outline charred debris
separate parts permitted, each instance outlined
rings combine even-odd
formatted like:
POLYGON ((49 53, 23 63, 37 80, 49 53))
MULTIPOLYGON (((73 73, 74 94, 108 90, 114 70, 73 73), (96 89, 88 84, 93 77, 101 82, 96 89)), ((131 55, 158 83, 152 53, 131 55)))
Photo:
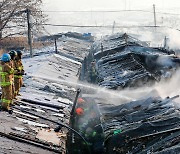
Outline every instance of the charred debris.
POLYGON ((174 51, 163 48, 155 48, 149 47, 148 43, 139 40, 126 34, 117 34, 112 36, 106 37, 99 42, 95 42, 89 55, 84 61, 84 70, 82 71, 81 80, 88 79, 91 83, 91 78, 87 78, 92 76, 83 72, 87 72, 85 71, 91 72, 92 65, 94 65, 96 78, 94 82, 103 87, 111 89, 119 89, 127 87, 133 87, 137 86, 138 87, 142 85, 151 83, 157 81, 157 82, 164 78, 170 78, 180 65, 179 58, 176 57, 174 51), (88 65, 90 61, 91 65, 88 65))
MULTIPOLYGON (((54 54, 54 47, 49 47, 36 53, 32 59, 25 56, 23 60, 27 74, 24 78, 25 86, 21 91, 22 96, 16 101, 17 105, 14 107, 12 115, 4 112, 0 112, 1 119, 0 134, 0 153, 59 153, 82 154, 86 153, 97 154, 105 153, 109 154, 118 153, 122 154, 129 153, 180 153, 180 115, 179 102, 176 102, 177 96, 162 98, 155 90, 150 94, 136 100, 126 101, 126 103, 122 103, 120 98, 112 99, 115 95, 110 96, 109 94, 100 92, 103 89, 111 89, 113 93, 129 88, 137 88, 145 85, 149 86, 162 80, 170 80, 179 68, 180 64, 180 59, 174 55, 176 52, 162 48, 152 48, 145 42, 139 40, 127 34, 117 34, 105 37, 99 41, 93 42, 92 37, 88 33, 84 35, 75 33, 67 33, 66 35, 58 34, 57 39, 58 53, 54 54), (76 100, 81 97, 87 102, 83 105, 84 110, 84 115, 78 116, 75 111, 78 106, 76 100), (113 101, 116 100, 116 105, 113 101)), ((50 40, 54 40, 54 36, 48 36, 40 39, 50 40)))
POLYGON ((24 85, 21 90, 21 96, 16 100, 16 104, 13 108, 13 113, 11 114, 6 112, 0 111, 0 149, 0 153, 12 153, 16 154, 35 153, 44 154, 61 153, 66 153, 66 140, 68 131, 73 131, 77 137, 81 135, 69 126, 70 113, 76 93, 76 85, 80 71, 81 66, 81 62, 88 53, 91 43, 89 40, 79 39, 72 37, 65 37, 58 38, 57 44, 59 53, 55 54, 54 51, 54 44, 35 51, 33 59, 24 53, 23 62, 26 73, 24 77, 24 85), (60 126, 60 130, 56 129, 60 126))
MULTIPOLYGON (((85 136, 88 145, 72 135, 68 139, 68 147, 69 153, 103 153, 112 154, 118 153, 122 154, 129 153, 140 153, 144 154, 151 153, 180 153, 180 110, 179 105, 176 101, 179 95, 172 97, 161 98, 157 91, 153 91, 149 94, 138 99, 127 102, 122 104, 121 98, 114 103, 112 97, 108 97, 106 93, 102 94, 98 91, 98 87, 96 86, 90 90, 90 89, 83 87, 82 88, 81 96, 89 103, 84 115, 80 117, 76 116, 72 127, 85 136)), ((163 48, 157 48, 149 47, 148 43, 139 40, 125 33, 126 34, 117 34, 105 37, 99 41, 97 41, 93 44, 88 56, 84 59, 80 76, 80 80, 96 85, 117 91, 129 88, 131 89, 146 86, 150 86, 162 80, 169 81, 180 66, 180 59, 176 56, 174 51, 163 48)))

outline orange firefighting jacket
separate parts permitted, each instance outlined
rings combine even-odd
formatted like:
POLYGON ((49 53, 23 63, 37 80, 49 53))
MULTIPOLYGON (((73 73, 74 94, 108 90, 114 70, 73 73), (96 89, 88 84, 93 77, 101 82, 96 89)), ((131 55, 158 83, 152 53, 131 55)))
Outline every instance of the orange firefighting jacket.
POLYGON ((0 62, 0 86, 3 87, 7 86, 12 85, 13 77, 14 69, 12 68, 10 63, 9 62, 3 63, 5 62, 0 62))
POLYGON ((14 74, 14 78, 22 78, 22 76, 24 72, 23 64, 22 63, 21 59, 17 59, 14 61, 15 69, 14 74))

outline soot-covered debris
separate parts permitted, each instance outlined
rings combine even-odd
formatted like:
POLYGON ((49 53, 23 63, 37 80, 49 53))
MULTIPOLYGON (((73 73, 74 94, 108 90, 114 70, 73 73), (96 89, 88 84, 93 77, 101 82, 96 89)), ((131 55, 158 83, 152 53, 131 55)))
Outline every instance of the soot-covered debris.
MULTIPOLYGON (((171 97, 162 98, 156 90, 152 93, 144 93, 139 99, 137 96, 134 101, 124 102, 119 95, 119 100, 114 98, 116 104, 113 104, 113 95, 108 98, 109 94, 99 92, 97 87, 90 90, 85 89, 82 95, 89 103, 95 102, 94 106, 98 112, 100 123, 92 124, 90 116, 86 117, 86 123, 90 123, 84 129, 83 131, 89 131, 88 127, 92 128, 91 132, 98 132, 97 128, 100 126, 101 128, 97 136, 101 139, 97 141, 95 137, 87 138, 90 143, 93 153, 139 153, 145 154, 150 153, 180 153, 180 121, 179 117, 180 113, 180 109, 177 100, 179 100, 179 94, 171 97), (96 144, 96 148, 92 146, 96 144)), ((161 48, 155 48, 149 47, 148 43, 136 39, 126 34, 117 34, 105 37, 100 41, 94 43, 88 56, 84 59, 80 79, 85 80, 91 83, 99 85, 107 88, 116 90, 114 96, 118 95, 117 91, 127 90, 124 94, 126 98, 129 96, 128 91, 126 88, 130 88, 129 93, 139 87, 149 87, 163 80, 168 82, 178 70, 180 65, 180 59, 176 56, 174 51, 161 48)), ((94 112, 95 109, 91 110, 89 108, 89 114, 94 112)), ((81 123, 79 119, 80 125, 84 125, 85 121, 81 123)), ((98 121, 95 117, 94 122, 98 121)))
POLYGON ((99 42, 95 42, 92 48, 91 52, 87 58, 87 59, 91 59, 91 64, 85 66, 89 73, 90 78, 90 82, 94 82, 104 87, 111 89, 115 89, 129 87, 137 87, 141 86, 145 84, 149 85, 156 81, 160 81, 163 78, 170 78, 180 65, 179 60, 175 55, 175 52, 161 48, 155 48, 149 47, 147 43, 136 39, 130 36, 126 34, 117 34, 112 36, 106 37, 99 42))

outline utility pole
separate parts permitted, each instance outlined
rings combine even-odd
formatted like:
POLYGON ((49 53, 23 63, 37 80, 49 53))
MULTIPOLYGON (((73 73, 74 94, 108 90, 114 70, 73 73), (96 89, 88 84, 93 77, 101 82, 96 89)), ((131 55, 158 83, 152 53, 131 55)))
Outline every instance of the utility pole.
POLYGON ((153 8, 154 16, 154 23, 155 29, 157 25, 156 24, 156 15, 155 4, 153 4, 153 8))
POLYGON ((57 55, 58 50, 57 52, 57 39, 55 37, 55 52, 57 55))
POLYGON ((126 0, 125 1, 125 11, 126 9, 126 0))
MULTIPOLYGON (((2 24, 1 15, 0 13, 0 41, 2 37, 2 24)), ((1 10, 0 12, 1 13, 1 10)))
POLYGON ((28 8, 26 11, 27 15, 27 19, 28 29, 28 44, 30 48, 30 57, 32 58, 33 57, 32 48, 32 42, 31 29, 30 16, 30 11, 28 8))
POLYGON ((115 23, 115 22, 114 20, 112 30, 112 35, 114 33, 115 23))
POLYGON ((103 43, 101 41, 101 52, 103 52, 103 43))
POLYGON ((165 35, 164 42, 164 49, 168 48, 167 47, 167 39, 168 39, 165 35))

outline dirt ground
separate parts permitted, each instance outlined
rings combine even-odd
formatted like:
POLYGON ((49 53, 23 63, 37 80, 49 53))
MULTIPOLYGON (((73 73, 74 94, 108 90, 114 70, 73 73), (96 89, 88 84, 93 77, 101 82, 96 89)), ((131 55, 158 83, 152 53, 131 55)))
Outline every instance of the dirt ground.
MULTIPOLYGON (((3 154, 26 154, 24 153, 33 154, 52 154, 54 153, 46 150, 41 149, 43 148, 38 148, 37 146, 33 146, 28 144, 23 143, 12 140, 9 139, 3 136, 0 136, 0 153, 3 154)), ((12 116, 5 112, 0 111, 0 115, 1 119, 0 124, 0 132, 7 133, 12 132, 14 131, 10 128, 19 127, 28 128, 29 126, 18 121, 12 116)))

